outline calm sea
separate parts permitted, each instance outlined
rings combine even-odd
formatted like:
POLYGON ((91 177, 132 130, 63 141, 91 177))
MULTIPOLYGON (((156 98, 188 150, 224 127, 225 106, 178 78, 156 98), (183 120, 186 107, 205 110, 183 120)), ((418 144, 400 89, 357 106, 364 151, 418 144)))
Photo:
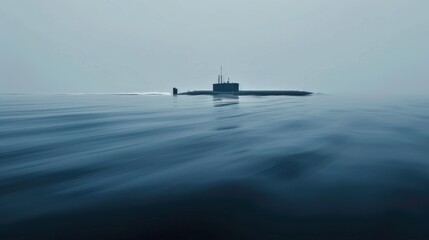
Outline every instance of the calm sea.
POLYGON ((142 95, 0 95, 0 239, 272 239, 429 239, 429 98, 366 98, 317 95, 306 97, 234 97, 142 95))

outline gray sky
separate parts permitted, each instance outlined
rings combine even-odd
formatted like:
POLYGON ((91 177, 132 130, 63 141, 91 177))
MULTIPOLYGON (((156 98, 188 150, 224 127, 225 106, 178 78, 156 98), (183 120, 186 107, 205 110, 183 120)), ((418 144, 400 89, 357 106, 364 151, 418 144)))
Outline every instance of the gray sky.
POLYGON ((380 92, 396 94, 404 90, 422 94, 429 93, 429 0, 266 0, 262 1, 236 0, 182 0, 71 0, 0 0, 0 93, 40 93, 170 91, 174 85, 180 90, 201 89, 210 89, 212 83, 216 81, 219 67, 223 63, 225 75, 231 76, 232 81, 240 82, 242 89, 297 89, 328 93, 362 93, 374 94, 380 92))

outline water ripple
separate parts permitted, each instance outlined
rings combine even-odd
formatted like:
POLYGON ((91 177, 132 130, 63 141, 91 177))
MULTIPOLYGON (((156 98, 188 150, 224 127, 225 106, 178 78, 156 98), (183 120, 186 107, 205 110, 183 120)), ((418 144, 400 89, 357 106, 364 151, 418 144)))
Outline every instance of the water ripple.
POLYGON ((214 97, 204 96, 188 97, 129 95, 0 95, 0 239, 36 239, 59 238, 166 239, 195 238, 316 239, 322 236, 328 239, 350 239, 351 235, 359 239, 426 239, 429 234, 427 229, 429 212, 429 157, 428 99, 402 100, 394 99, 378 101, 318 95, 310 97, 214 97))

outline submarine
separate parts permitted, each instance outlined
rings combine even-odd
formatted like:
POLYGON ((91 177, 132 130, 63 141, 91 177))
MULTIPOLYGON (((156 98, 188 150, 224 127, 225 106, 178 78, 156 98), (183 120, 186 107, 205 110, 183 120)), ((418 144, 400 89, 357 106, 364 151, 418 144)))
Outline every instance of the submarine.
POLYGON ((213 85, 212 91, 208 90, 196 90, 184 92, 179 93, 177 88, 173 88, 173 95, 223 95, 228 94, 226 95, 247 96, 245 95, 252 96, 305 96, 312 95, 312 92, 296 90, 240 90, 239 83, 230 82, 229 77, 227 82, 223 81, 223 77, 222 66, 221 67, 221 71, 218 76, 218 80, 216 84, 215 82, 213 85))

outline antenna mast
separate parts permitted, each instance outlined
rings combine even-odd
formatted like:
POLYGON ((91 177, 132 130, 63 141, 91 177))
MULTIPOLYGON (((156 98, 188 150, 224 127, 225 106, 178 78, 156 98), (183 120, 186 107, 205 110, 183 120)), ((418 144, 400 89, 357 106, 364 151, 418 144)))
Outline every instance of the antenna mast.
POLYGON ((221 64, 221 73, 220 77, 221 79, 221 83, 223 83, 223 67, 221 64))

